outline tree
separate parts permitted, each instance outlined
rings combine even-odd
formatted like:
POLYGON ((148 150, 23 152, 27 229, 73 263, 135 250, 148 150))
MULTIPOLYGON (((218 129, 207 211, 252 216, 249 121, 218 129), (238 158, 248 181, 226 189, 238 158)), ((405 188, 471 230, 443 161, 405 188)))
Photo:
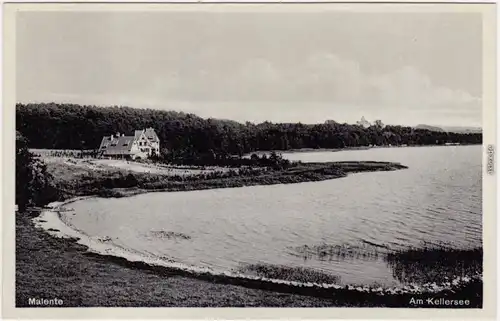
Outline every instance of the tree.
POLYGON ((258 155, 254 153, 251 155, 251 160, 255 162, 259 161, 260 159, 258 155))
POLYGON ((27 140, 20 134, 16 132, 16 176, 15 199, 17 205, 20 211, 24 211, 28 206, 33 206, 42 205, 54 200, 57 198, 57 190, 53 182, 52 176, 48 172, 45 164, 36 156, 27 149, 27 140))
POLYGON ((375 123, 376 128, 379 129, 383 129, 384 127, 384 125, 381 120, 376 120, 375 123))

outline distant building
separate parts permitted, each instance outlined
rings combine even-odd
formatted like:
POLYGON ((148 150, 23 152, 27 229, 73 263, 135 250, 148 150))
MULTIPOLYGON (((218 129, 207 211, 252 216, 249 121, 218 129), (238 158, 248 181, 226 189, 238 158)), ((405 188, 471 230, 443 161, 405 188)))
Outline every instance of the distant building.
POLYGON ((360 121, 357 121, 357 125, 361 126, 365 128, 367 128, 371 126, 371 123, 366 120, 364 116, 363 116, 360 121))
POLYGON ((141 159, 145 159, 150 157, 153 155, 159 155, 160 149, 160 140, 153 128, 148 128, 141 130, 135 130, 134 135, 132 136, 125 136, 124 134, 116 133, 116 135, 104 136, 99 147, 98 154, 101 157, 116 158, 141 159))

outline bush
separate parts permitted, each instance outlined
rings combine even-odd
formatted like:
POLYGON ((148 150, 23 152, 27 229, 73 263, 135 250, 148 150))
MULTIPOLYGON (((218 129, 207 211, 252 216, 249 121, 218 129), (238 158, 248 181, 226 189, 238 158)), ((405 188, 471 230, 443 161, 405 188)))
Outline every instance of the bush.
POLYGON ((222 152, 216 152, 212 150, 207 153, 198 153, 194 151, 187 150, 179 151, 172 150, 167 152, 158 158, 162 162, 179 165, 204 166, 213 166, 236 167, 248 166, 259 167, 266 167, 278 170, 285 169, 297 165, 283 158, 281 154, 272 151, 268 157, 265 153, 260 156, 254 153, 248 159, 241 156, 232 156, 222 152))
POLYGON ((125 185, 128 187, 132 187, 137 186, 139 182, 138 181, 136 177, 131 173, 129 173, 125 178, 125 185))
POLYGON ((47 171, 46 164, 35 155, 28 150, 26 139, 17 133, 16 138, 16 176, 15 199, 20 211, 24 210, 29 206, 40 206, 56 200, 58 197, 58 192, 53 182, 53 177, 47 171))

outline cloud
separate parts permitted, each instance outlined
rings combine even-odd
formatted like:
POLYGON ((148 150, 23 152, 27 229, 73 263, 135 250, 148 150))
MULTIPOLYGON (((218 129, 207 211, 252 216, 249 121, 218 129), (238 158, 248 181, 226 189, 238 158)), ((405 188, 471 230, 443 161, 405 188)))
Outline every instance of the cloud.
MULTIPOLYGON (((419 122, 460 123, 472 122, 481 124, 481 98, 475 97, 466 91, 435 85, 431 78, 412 66, 406 66, 381 74, 367 73, 357 62, 340 57, 331 53, 316 53, 305 58, 301 65, 288 65, 260 57, 244 60, 233 60, 230 69, 227 65, 219 66, 209 61, 221 63, 220 59, 211 60, 202 55, 203 65, 194 58, 192 68, 181 68, 164 71, 159 70, 138 88, 127 92, 108 92, 104 95, 94 94, 80 94, 77 100, 101 104, 120 104, 136 106, 148 105, 199 113, 204 116, 231 117, 244 120, 283 119, 292 121, 320 121, 324 119, 341 119, 354 121, 362 116, 370 118, 380 118, 395 123, 419 122)), ((72 100, 70 94, 65 100, 72 100)), ((64 98, 56 95, 57 100, 64 98)))
POLYGON ((356 106, 379 106, 387 108, 430 109, 456 110, 472 109, 476 112, 481 110, 481 98, 475 97, 463 90, 453 89, 435 85, 428 76, 411 66, 406 66, 384 74, 370 74, 363 72, 359 64, 354 61, 340 58, 332 54, 325 54, 311 56, 302 67, 296 70, 296 74, 289 78, 295 80, 294 92, 297 94, 301 93, 313 93, 308 99, 319 101, 328 101, 356 106))
POLYGON ((468 112, 481 113, 481 98, 475 97, 463 90, 444 87, 435 85, 429 77, 414 67, 407 66, 382 74, 370 74, 365 72, 357 62, 343 58, 331 53, 317 53, 305 58, 303 64, 291 66, 262 58, 255 58, 240 62, 233 68, 220 69, 206 63, 204 68, 198 69, 185 74, 179 73, 173 77, 169 74, 158 77, 148 92, 152 94, 160 93, 166 98, 174 100, 197 101, 219 101, 284 103, 291 102, 329 103, 339 105, 347 105, 353 108, 364 108, 368 106, 372 108, 425 110, 457 112, 468 112))
POLYGON ((461 90, 457 90, 433 85, 429 77, 412 67, 408 66, 383 75, 367 77, 367 86, 371 86, 376 88, 377 96, 369 98, 383 105, 388 105, 395 106, 399 105, 419 109, 453 109, 467 106, 467 108, 473 106, 477 109, 481 107, 481 99, 461 90))

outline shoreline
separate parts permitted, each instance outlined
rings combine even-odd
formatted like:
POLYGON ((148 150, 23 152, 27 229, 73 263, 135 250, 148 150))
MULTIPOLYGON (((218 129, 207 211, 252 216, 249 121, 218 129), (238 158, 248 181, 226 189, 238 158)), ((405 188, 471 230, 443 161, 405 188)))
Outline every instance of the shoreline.
MULTIPOLYGON (((401 307, 417 308, 421 307, 412 303, 411 299, 426 299, 430 295, 415 295, 398 293, 383 295, 346 289, 332 291, 332 289, 318 290, 307 287, 295 287, 291 292, 281 285, 252 280, 245 281, 212 276, 207 274, 194 276, 139 262, 130 262, 125 259, 112 256, 90 253, 86 247, 76 243, 74 239, 57 238, 32 224, 32 217, 40 213, 26 212, 16 218, 16 307, 35 307, 29 304, 29 299, 34 297, 45 298, 57 297, 62 300, 61 307, 286 307, 401 307)), ((457 308, 481 308, 482 282, 474 280, 454 293, 438 294, 452 300, 469 299, 471 304, 457 308), (471 297, 471 293, 479 295, 471 297)), ((450 306, 443 305, 439 308, 449 308, 450 306)))
POLYGON ((255 186, 261 186, 281 184, 291 184, 322 181, 347 177, 349 174, 367 172, 392 171, 405 169, 409 167, 393 162, 359 161, 341 161, 335 162, 315 163, 317 162, 301 163, 288 169, 263 171, 256 174, 209 178, 201 178, 173 180, 171 177, 146 173, 134 173, 135 185, 130 187, 118 187, 106 188, 99 183, 110 178, 108 177, 97 178, 90 182, 91 186, 82 186, 73 189, 79 191, 75 193, 69 193, 67 197, 94 195, 105 197, 123 197, 136 195, 149 192, 170 192, 187 191, 255 186))
POLYGON ((302 153, 327 152, 338 152, 357 151, 361 151, 373 149, 388 149, 409 148, 432 147, 456 147, 473 146, 484 145, 482 144, 452 144, 448 145, 435 144, 431 145, 409 145, 405 146, 401 145, 389 146, 362 146, 356 147, 334 148, 308 148, 294 149, 280 150, 258 151, 244 154, 244 156, 250 156, 254 153, 258 155, 263 154, 267 154, 273 152, 284 154, 302 153))
MULTIPOLYGON (((103 242, 84 237, 65 223, 60 216, 63 207, 75 201, 95 197, 123 197, 152 192, 165 192, 237 187, 294 183, 319 181, 344 177, 351 173, 378 171, 390 171, 407 168, 402 164, 382 162, 335 162, 335 165, 344 165, 343 170, 330 172, 332 163, 307 163, 301 168, 303 172, 286 174, 281 170, 275 178, 267 181, 265 175, 246 184, 232 178, 226 178, 233 184, 220 184, 220 180, 206 180, 203 185, 189 184, 190 181, 160 189, 142 189, 135 187, 124 189, 109 189, 103 188, 95 195, 81 195, 49 204, 34 218, 28 220, 34 229, 39 231, 51 239, 59 240, 66 246, 79 249, 87 259, 101 260, 110 270, 114 264, 135 273, 151 273, 157 276, 166 275, 189 279, 198 282, 207 282, 213 286, 220 285, 223 292, 230 286, 255 291, 272 291, 268 294, 274 297, 280 307, 283 302, 282 295, 298 295, 302 298, 310 297, 314 300, 328 300, 319 302, 313 301, 312 305, 327 306, 384 306, 411 307, 408 302, 412 298, 421 296, 438 295, 445 297, 456 297, 457 293, 478 292, 477 287, 482 286, 482 278, 477 276, 454 280, 454 287, 441 287, 435 283, 419 287, 386 288, 386 289, 357 286, 309 283, 270 279, 263 277, 248 277, 228 272, 214 273, 206 269, 197 269, 152 258, 148 259, 141 255, 128 252, 123 249, 118 250, 103 242), (315 172, 318 176, 309 176, 315 172)), ((294 301, 282 306, 303 306, 298 302, 294 301)), ((74 257, 66 249, 59 255, 74 257)), ((235 306, 232 304, 226 305, 218 303, 214 306, 235 306)), ((183 288, 176 291, 189 291, 189 289, 183 288)), ((97 288, 101 288, 101 284, 93 284, 97 288)))
POLYGON ((420 285, 412 284, 399 287, 390 287, 386 288, 354 285, 342 285, 321 283, 290 281, 235 273, 228 271, 214 271, 208 268, 191 267, 175 262, 167 262, 159 258, 148 257, 142 254, 136 253, 99 240, 93 240, 88 236, 68 225, 60 216, 65 206, 79 200, 93 198, 95 196, 71 198, 64 202, 55 202, 48 205, 48 209, 42 210, 39 216, 32 219, 35 227, 40 228, 53 237, 70 239, 74 242, 87 248, 89 254, 94 255, 135 268, 151 271, 155 273, 167 273, 222 284, 230 284, 254 289, 310 296, 318 298, 329 298, 335 296, 361 296, 376 301, 385 296, 402 296, 437 295, 446 297, 475 282, 482 281, 482 276, 455 278, 452 282, 430 283, 420 285))

